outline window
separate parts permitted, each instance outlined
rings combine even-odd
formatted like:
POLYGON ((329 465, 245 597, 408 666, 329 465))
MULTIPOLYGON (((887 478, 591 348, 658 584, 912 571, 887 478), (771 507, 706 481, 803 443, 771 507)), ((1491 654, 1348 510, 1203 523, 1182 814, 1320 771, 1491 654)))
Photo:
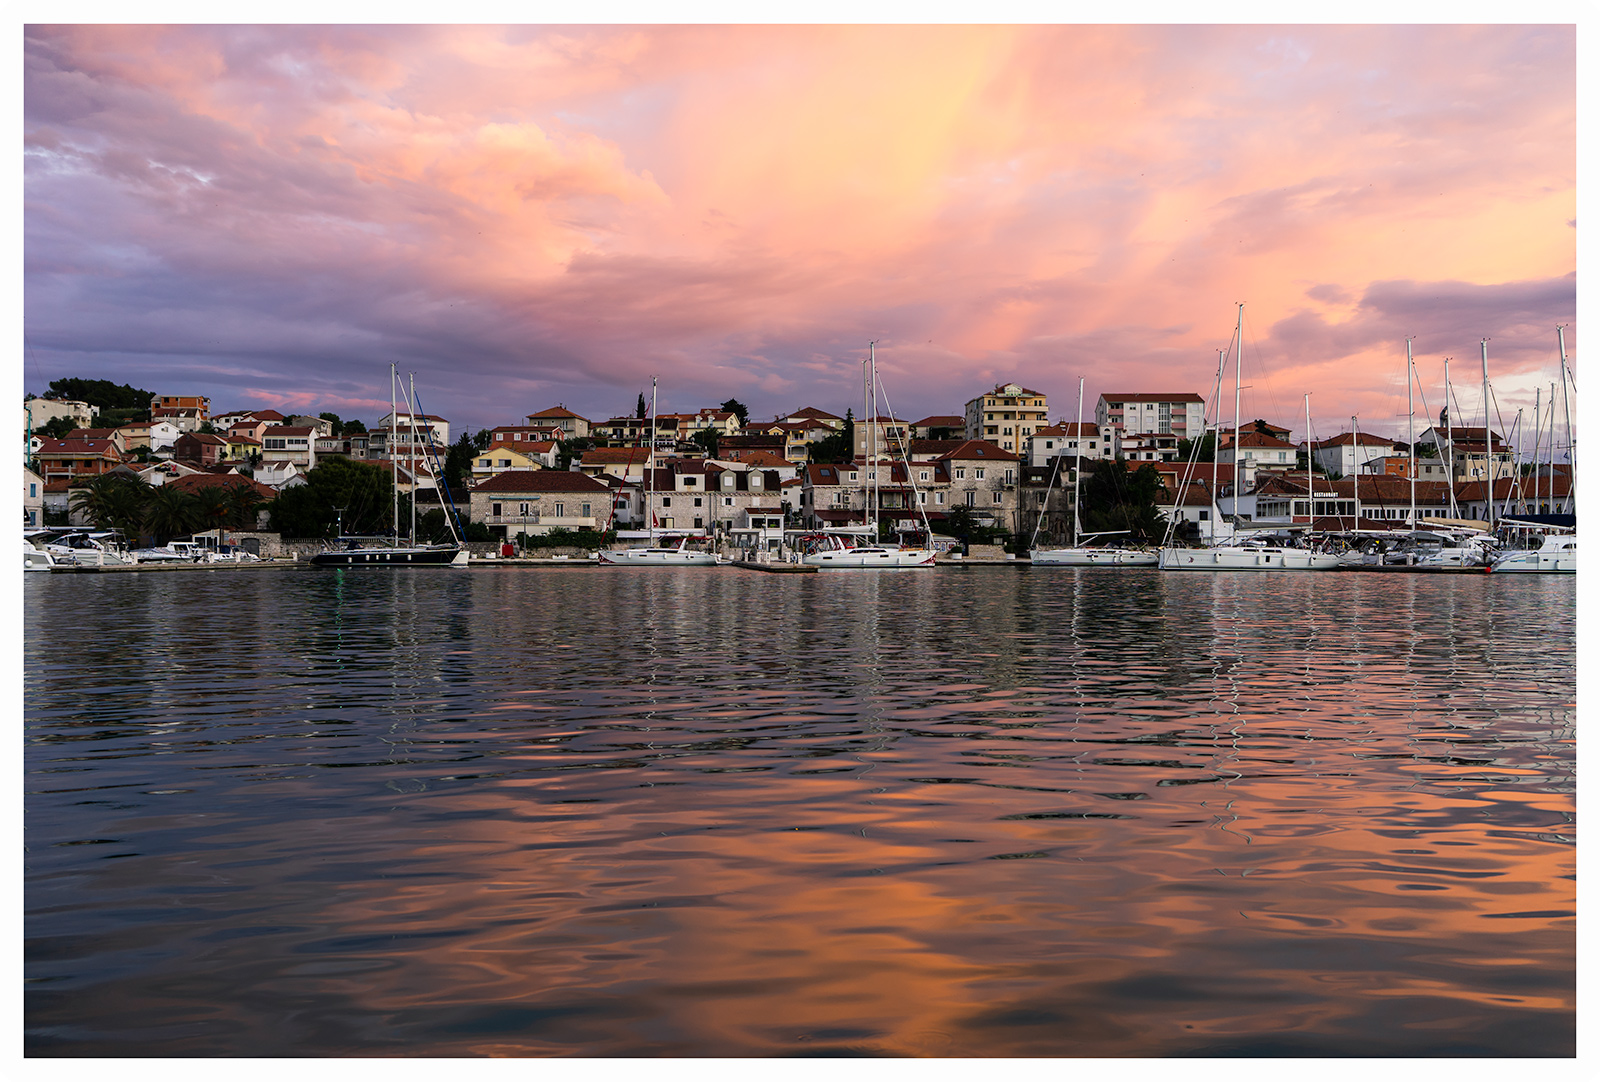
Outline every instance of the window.
POLYGON ((502 459, 498 460, 498 465, 502 468, 509 468, 511 465, 511 460, 507 457, 502 459))
POLYGON ((979 480, 984 480, 986 471, 984 467, 977 467, 975 470, 975 478, 979 480))
POLYGON ((702 517, 696 516, 693 521, 694 527, 698 528, 702 528, 704 524, 702 517))
POLYGON ((30 483, 29 490, 29 494, 30 498, 36 498, 38 494, 37 489, 37 483, 30 483))
POLYGON ((530 504, 527 502, 521 502, 519 505, 519 515, 526 516, 529 514, 530 504))
POLYGON ((671 496, 663 496, 662 499, 662 504, 663 508, 671 506, 671 496))
POLYGON ((703 504, 703 497, 696 496, 693 501, 694 507, 701 507, 703 504))
MULTIPOLYGON (((1047 440, 1045 443, 1045 450, 1053 449, 1053 441, 1047 440)), ((1076 446, 1076 441, 1074 441, 1073 446, 1076 446)))
POLYGON ((693 476, 685 476, 683 480, 685 487, 691 487, 695 485, 697 479, 693 476))
POLYGON ((556 502, 554 505, 554 509, 553 514, 557 517, 564 517, 564 504, 560 502, 556 502))
POLYGON ((965 467, 958 467, 954 469, 954 475, 956 479, 965 479, 965 467))
POLYGON ((856 481, 859 479, 857 471, 851 471, 849 475, 849 481, 856 481))
POLYGON ((1004 476, 1004 483, 1009 485, 1014 483, 1014 470, 1010 468, 1006 468, 1004 476))
POLYGON ((500 517, 502 514, 502 504, 497 502, 491 504, 491 517, 500 517))
POLYGON ((965 500, 966 506, 970 507, 975 506, 975 499, 976 493, 972 490, 967 490, 965 493, 965 500))
POLYGON ((941 491, 935 494, 935 505, 943 505, 945 502, 945 493, 941 491))
POLYGON ((733 506, 733 498, 730 496, 725 496, 723 499, 723 506, 728 507, 733 506))

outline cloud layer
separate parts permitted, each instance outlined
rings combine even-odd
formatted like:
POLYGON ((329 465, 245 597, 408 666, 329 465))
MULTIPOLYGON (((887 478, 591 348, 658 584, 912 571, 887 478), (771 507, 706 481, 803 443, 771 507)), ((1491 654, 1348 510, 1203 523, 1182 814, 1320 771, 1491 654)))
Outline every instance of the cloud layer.
POLYGON ((1555 325, 1575 319, 1575 35, 1570 27, 68 27, 26 30, 26 383, 34 390, 63 375, 116 379, 167 393, 208 393, 219 408, 293 402, 372 420, 387 408, 387 363, 415 370, 425 406, 467 428, 506 422, 558 402, 596 419, 628 411, 652 374, 661 376, 663 409, 688 409, 738 396, 759 418, 806 405, 859 410, 860 361, 871 338, 897 414, 950 413, 995 382, 1014 379, 1050 394, 1053 414, 1071 414, 1081 374, 1091 403, 1101 390, 1210 391, 1243 300, 1246 411, 1302 428, 1302 394, 1311 392, 1318 433, 1349 425, 1404 431, 1404 337, 1414 335, 1420 378, 1441 388, 1444 355, 1473 387, 1485 336, 1501 411, 1513 410, 1555 376, 1555 325))

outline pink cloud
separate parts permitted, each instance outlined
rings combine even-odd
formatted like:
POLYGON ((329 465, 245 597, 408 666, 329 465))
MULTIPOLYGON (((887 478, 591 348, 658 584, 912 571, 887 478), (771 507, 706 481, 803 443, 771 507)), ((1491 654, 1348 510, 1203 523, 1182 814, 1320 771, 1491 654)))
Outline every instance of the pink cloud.
POLYGON ((122 27, 30 27, 26 94, 28 326, 42 378, 147 370, 145 378, 246 388, 341 412, 381 398, 389 361, 417 370, 434 409, 474 426, 502 422, 559 401, 598 414, 628 409, 647 376, 660 373, 684 407, 741 396, 759 417, 813 403, 840 410, 855 403, 860 353, 872 337, 904 413, 949 413, 993 382, 1015 378, 1050 393, 1053 412, 1071 410, 1079 373, 1099 389, 1209 390, 1240 299, 1256 332, 1260 410, 1294 421, 1306 390, 1326 417, 1389 410, 1405 335, 1460 356, 1489 334, 1511 398, 1527 396, 1550 351, 1541 341, 1575 314, 1575 43, 1565 27, 122 27))

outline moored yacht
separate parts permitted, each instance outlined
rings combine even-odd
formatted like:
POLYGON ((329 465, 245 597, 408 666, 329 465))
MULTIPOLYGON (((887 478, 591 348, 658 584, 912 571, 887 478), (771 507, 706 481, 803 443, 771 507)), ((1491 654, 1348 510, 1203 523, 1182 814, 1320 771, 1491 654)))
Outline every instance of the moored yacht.
POLYGON ((600 551, 598 555, 599 564, 617 566, 701 566, 714 565, 719 562, 714 552, 698 549, 692 549, 687 546, 688 536, 664 537, 652 531, 644 534, 648 543, 642 546, 600 551))
POLYGON ((1575 530, 1571 532, 1542 534, 1539 547, 1531 549, 1506 551, 1497 556, 1489 566, 1490 573, 1577 573, 1577 538, 1575 530))

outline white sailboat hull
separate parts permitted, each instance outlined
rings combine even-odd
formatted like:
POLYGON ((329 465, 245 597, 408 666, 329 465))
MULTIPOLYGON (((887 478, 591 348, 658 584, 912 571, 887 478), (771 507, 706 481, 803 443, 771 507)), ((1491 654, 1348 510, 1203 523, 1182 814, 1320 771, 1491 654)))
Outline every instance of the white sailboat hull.
POLYGON ((880 546, 863 546, 854 548, 824 550, 806 555, 800 560, 803 564, 825 569, 896 568, 931 567, 935 564, 935 552, 927 549, 909 549, 880 546))
POLYGON ((621 566, 700 566, 715 565, 718 561, 715 553, 691 551, 669 548, 655 548, 643 547, 618 550, 604 550, 599 553, 599 561, 602 565, 621 566))
POLYGON ((1207 549, 1162 549, 1159 556, 1159 567, 1164 570, 1199 571, 1245 571, 1268 572, 1333 570, 1340 565, 1338 555, 1288 548, 1235 546, 1219 546, 1207 549))
POLYGON ((1031 562, 1036 565, 1092 566, 1158 566, 1158 557, 1157 553, 1128 549, 1097 548, 1087 547, 1070 547, 1061 549, 1035 550, 1030 553, 1031 562))

